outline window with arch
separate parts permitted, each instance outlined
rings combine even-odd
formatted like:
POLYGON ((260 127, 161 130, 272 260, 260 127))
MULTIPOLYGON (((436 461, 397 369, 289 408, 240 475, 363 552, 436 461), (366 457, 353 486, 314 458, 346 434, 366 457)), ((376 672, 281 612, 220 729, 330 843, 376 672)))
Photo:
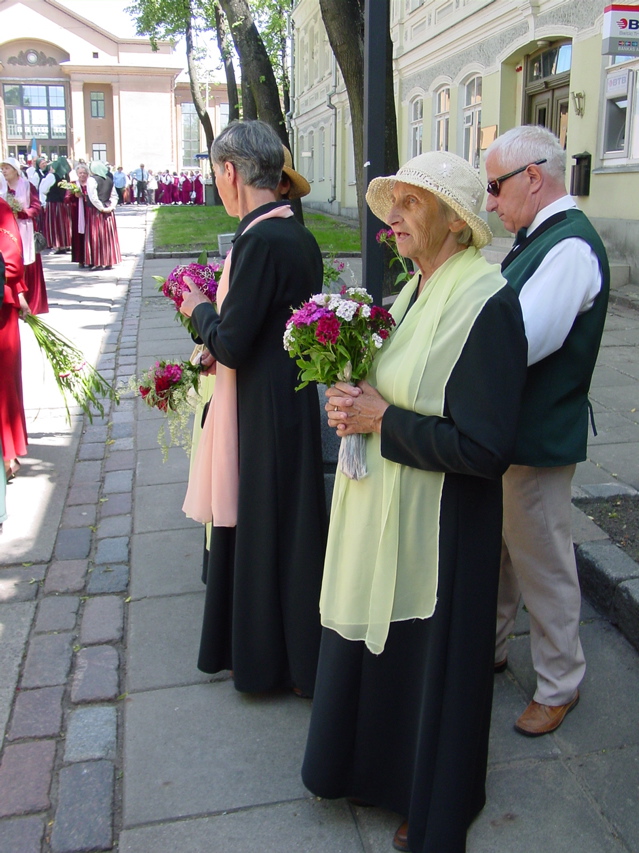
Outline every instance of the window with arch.
POLYGON ((307 179, 311 184, 314 180, 314 167, 315 151, 314 153, 315 136, 314 131, 310 131, 307 138, 307 151, 309 155, 307 161, 307 179))
POLYGON ((475 168, 479 168, 480 162, 481 111, 482 91, 482 77, 478 75, 471 78, 464 86, 463 113, 463 127, 464 131, 463 146, 463 157, 475 168))
POLYGON ((409 157, 414 157, 422 153, 423 147, 423 97, 417 97, 411 102, 410 109, 410 144, 409 157))
POLYGON ((435 149, 439 151, 449 151, 449 145, 450 105, 450 86, 443 86, 438 89, 435 94, 435 131, 436 135, 435 144, 435 149))
POLYGON ((319 131, 318 150, 318 160, 317 164, 318 166, 317 170, 318 174, 317 177, 318 181, 325 181, 325 127, 321 127, 319 131))

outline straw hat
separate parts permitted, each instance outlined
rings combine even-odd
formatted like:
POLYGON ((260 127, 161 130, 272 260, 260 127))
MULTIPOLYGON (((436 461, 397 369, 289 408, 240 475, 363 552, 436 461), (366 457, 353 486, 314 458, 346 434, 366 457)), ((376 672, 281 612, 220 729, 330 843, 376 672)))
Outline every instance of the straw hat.
POLYGON ((457 213, 471 228, 473 236, 473 245, 479 249, 491 242, 493 234, 487 224, 479 215, 484 195, 484 188, 476 172, 467 161, 450 152, 432 151, 414 157, 398 170, 396 175, 375 178, 370 183, 365 198, 373 214, 385 222, 392 206, 391 197, 394 183, 398 181, 428 190, 443 201, 457 213))
POLYGON ((287 176, 291 183, 290 190, 287 197, 291 200, 300 198, 309 194, 311 190, 310 185, 302 175, 293 169, 292 159, 290 151, 283 145, 284 157, 284 165, 282 170, 287 176))

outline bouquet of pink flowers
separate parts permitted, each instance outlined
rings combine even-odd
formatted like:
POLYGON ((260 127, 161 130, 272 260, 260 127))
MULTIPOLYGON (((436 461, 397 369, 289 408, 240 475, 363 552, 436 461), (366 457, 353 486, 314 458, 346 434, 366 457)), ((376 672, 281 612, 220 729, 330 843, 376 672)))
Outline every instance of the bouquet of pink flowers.
POLYGON ((137 390, 148 406, 158 409, 166 415, 170 441, 166 444, 165 423, 161 425, 158 436, 158 442, 162 448, 164 461, 166 461, 169 445, 178 444, 190 453, 190 440, 191 434, 189 418, 195 407, 200 374, 200 367, 185 361, 177 363, 164 360, 158 361, 138 378, 134 376, 129 383, 130 390, 137 390))
POLYGON ((183 293, 190 291, 184 279, 185 275, 189 277, 202 293, 215 303, 217 294, 218 283, 222 273, 223 265, 217 262, 207 263, 207 255, 204 251, 196 263, 176 266, 165 280, 160 276, 153 276, 158 283, 158 290, 173 301, 176 309, 176 317, 186 327, 190 334, 195 334, 194 329, 189 318, 182 315, 179 311, 183 301, 183 293))
MULTIPOLYGON (((344 287, 340 294, 321 293, 316 295, 294 312, 287 322, 284 337, 284 347, 300 368, 301 383, 296 390, 305 387, 311 380, 331 385, 338 381, 355 382, 365 377, 371 366, 376 353, 383 345, 395 323, 389 311, 372 304, 372 298, 363 287, 344 287)), ((366 475, 364 435, 349 435, 342 440, 339 457, 339 469, 352 479, 360 479, 366 475)))

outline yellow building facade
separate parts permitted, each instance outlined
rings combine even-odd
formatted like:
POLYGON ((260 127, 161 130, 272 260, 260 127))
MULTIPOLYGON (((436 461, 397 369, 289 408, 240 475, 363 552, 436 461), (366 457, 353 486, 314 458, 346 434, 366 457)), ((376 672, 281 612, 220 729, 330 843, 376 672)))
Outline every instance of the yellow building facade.
MULTIPOLYGON (((394 80, 401 163, 424 150, 447 149, 467 159, 483 174, 484 151, 496 136, 519 124, 542 124, 555 132, 566 148, 568 165, 567 186, 601 233, 612 255, 629 267, 633 280, 639 281, 635 247, 639 241, 639 46, 639 4, 617 3, 625 22, 615 29, 612 43, 618 55, 603 54, 605 0, 391 0, 391 31, 394 48, 394 80)), ((313 207, 347 215, 356 214, 355 180, 348 104, 345 89, 330 50, 316 0, 301 0, 294 11, 295 95, 293 118, 298 164, 313 187, 308 200, 313 207)), ((493 214, 487 218, 496 235, 504 235, 499 220, 493 214)))

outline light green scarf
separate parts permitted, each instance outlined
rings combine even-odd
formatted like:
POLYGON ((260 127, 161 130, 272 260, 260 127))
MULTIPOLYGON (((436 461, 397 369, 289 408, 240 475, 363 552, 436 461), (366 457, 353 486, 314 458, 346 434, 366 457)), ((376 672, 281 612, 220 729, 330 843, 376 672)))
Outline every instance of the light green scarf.
MULTIPOLYGON (((335 483, 320 605, 322 624, 350 640, 364 640, 370 652, 382 653, 391 622, 432 616, 437 598, 439 543, 439 514, 444 474, 403 466, 382 458, 378 433, 366 437, 368 477, 355 482, 338 472, 335 483)), ((390 404, 422 414, 443 416, 446 385, 474 323, 488 299, 506 285, 497 265, 489 265, 476 248, 470 248, 449 258, 427 282, 414 304, 408 309, 420 278, 416 275, 403 289, 391 310, 398 326, 382 349, 367 378, 390 404)))

